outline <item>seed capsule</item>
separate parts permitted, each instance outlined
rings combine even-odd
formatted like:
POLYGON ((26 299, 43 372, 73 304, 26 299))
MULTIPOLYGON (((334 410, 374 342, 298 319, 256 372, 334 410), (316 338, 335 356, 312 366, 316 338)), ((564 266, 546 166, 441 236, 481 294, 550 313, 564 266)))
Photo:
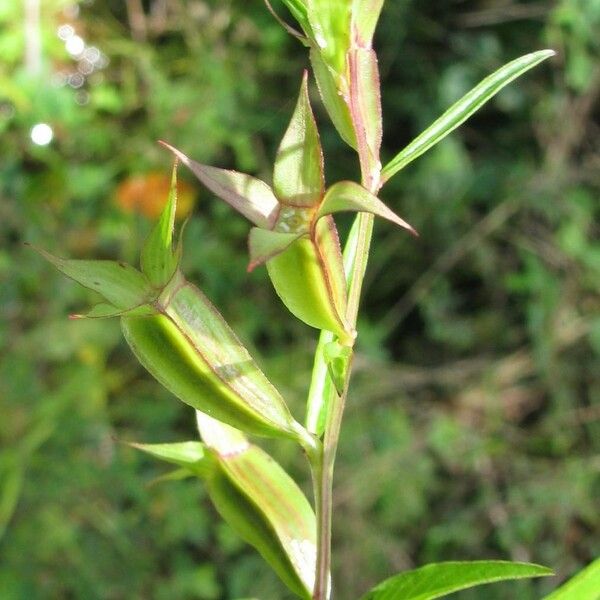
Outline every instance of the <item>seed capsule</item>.
POLYGON ((254 546, 293 593, 306 600, 311 599, 314 582, 316 555, 316 522, 313 510, 302 492, 290 477, 268 454, 249 442, 241 432, 198 412, 198 425, 205 443, 193 442, 170 444, 134 444, 135 447, 179 467, 176 473, 180 477, 182 468, 203 480, 217 511, 246 542, 254 546))
POLYGON ((250 270, 265 262, 277 293, 290 312, 310 326, 333 332, 342 344, 351 345, 355 335, 346 319, 347 292, 339 240, 332 214, 341 211, 361 211, 376 214, 414 232, 409 224, 398 217, 376 197, 357 183, 345 180, 325 189, 322 151, 317 128, 309 101, 307 76, 305 72, 295 110, 278 151, 273 173, 273 187, 248 175, 207 166, 191 160, 177 149, 165 144, 210 190, 248 218, 255 224, 249 235, 250 270))
POLYGON ((183 277, 178 268, 181 252, 181 243, 173 243, 176 202, 176 179, 174 170, 171 194, 160 219, 145 242, 141 257, 142 272, 127 264, 108 261, 63 260, 41 253, 66 275, 103 295, 107 302, 96 306, 85 316, 91 318, 120 317, 125 338, 142 365, 171 392, 184 402, 246 432, 259 435, 292 438, 305 445, 311 443, 306 430, 293 419, 282 397, 266 377, 220 314, 203 294, 183 277))

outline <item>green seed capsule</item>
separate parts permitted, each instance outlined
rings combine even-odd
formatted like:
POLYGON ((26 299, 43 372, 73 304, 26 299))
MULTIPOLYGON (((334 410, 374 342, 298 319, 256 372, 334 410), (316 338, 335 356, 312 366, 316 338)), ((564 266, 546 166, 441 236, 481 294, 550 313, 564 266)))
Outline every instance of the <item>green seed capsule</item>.
POLYGON ((179 467, 173 475, 180 478, 187 473, 201 478, 206 484, 210 497, 218 512, 245 541, 255 547, 288 587, 299 597, 307 600, 311 598, 314 583, 316 554, 316 519, 308 500, 293 480, 270 455, 248 441, 242 433, 197 411, 198 426, 204 443, 190 442, 167 444, 132 444, 137 448, 179 467))
POLYGON ((277 293, 291 313, 304 322, 316 328, 332 331, 345 344, 352 344, 353 338, 345 319, 346 305, 345 279, 343 276, 342 261, 337 232, 331 216, 316 222, 316 234, 314 238, 302 238, 295 241, 283 252, 268 260, 266 264, 270 278, 277 293))
MULTIPOLYGON (((273 187, 251 176, 204 165, 191 160, 177 149, 165 144, 209 189, 255 223, 249 235, 250 261, 248 271, 265 262, 277 294, 292 314, 309 325, 333 332, 343 345, 352 345, 355 334, 346 319, 347 290, 337 230, 331 214, 344 210, 372 212, 405 228, 412 229, 365 188, 351 181, 338 182, 326 190, 324 179, 323 156, 318 131, 309 101, 307 76, 305 72, 294 113, 279 148, 273 171, 273 187)), ((374 102, 367 102, 364 108, 368 113, 374 102)), ((322 7, 324 19, 329 13, 322 7)), ((377 141, 376 131, 372 137, 377 141)))
POLYGON ((178 274, 160 295, 155 305, 160 314, 149 317, 122 317, 122 327, 126 340, 141 363, 162 385, 187 404, 233 426, 253 434, 297 439, 302 436, 302 427, 293 419, 282 398, 220 315, 204 295, 178 274))

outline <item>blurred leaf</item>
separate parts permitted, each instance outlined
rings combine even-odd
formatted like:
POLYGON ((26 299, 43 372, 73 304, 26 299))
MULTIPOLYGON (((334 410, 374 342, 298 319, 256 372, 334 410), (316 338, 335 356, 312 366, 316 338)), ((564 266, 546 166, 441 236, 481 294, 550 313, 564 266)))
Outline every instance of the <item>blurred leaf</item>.
POLYGON ((545 597, 545 600, 598 600, 600 597, 600 559, 597 559, 574 576, 549 595, 545 597))

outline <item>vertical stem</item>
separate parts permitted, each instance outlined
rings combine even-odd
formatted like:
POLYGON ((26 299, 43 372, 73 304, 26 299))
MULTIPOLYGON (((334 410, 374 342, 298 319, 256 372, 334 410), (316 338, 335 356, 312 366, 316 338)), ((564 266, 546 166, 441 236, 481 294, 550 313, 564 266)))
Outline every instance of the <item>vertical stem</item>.
MULTIPOLYGON (((332 516, 333 482, 334 466, 351 372, 353 354, 352 353, 341 397, 336 394, 334 386, 330 386, 329 414, 327 416, 322 452, 319 460, 312 463, 312 472, 317 524, 317 553, 316 576, 313 600, 328 600, 330 591, 332 516)), ((358 233, 350 239, 344 250, 344 257, 351 263, 347 266, 348 296, 347 321, 354 328, 356 324, 363 281, 369 254, 373 225, 373 215, 360 212, 353 226, 358 233)), ((376 192, 380 188, 379 180, 372 184, 372 189, 376 192)), ((363 172, 363 184, 365 179, 363 172)))

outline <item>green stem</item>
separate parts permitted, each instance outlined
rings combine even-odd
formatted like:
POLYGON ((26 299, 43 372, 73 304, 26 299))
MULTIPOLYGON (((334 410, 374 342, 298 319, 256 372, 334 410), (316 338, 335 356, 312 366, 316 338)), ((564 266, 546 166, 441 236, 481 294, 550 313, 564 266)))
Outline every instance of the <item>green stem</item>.
MULTIPOLYGON (((352 353, 341 396, 337 395, 333 386, 329 386, 330 399, 325 405, 329 407, 327 417, 321 458, 317 464, 311 462, 317 522, 317 553, 316 576, 313 600, 328 600, 330 579, 333 484, 334 467, 352 366, 353 353, 352 353)), ((344 257, 347 268, 348 294, 347 320, 352 327, 356 327, 360 299, 369 253, 373 227, 373 215, 361 212, 356 219, 344 251, 344 257)), ((372 187, 375 192, 379 190, 379 182, 375 182, 372 187)))

